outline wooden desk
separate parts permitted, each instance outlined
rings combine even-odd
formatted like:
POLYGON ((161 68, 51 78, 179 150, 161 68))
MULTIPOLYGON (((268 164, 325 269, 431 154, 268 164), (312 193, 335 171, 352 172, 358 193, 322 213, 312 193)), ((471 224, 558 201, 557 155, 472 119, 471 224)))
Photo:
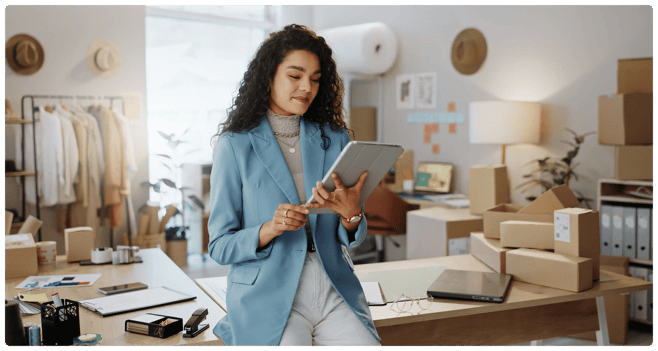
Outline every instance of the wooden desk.
MULTIPOLYGON (((595 282, 593 288, 579 294, 513 280, 504 302, 500 304, 442 299, 435 299, 429 311, 421 311, 415 303, 410 313, 396 313, 387 306, 371 306, 370 309, 383 345, 506 345, 570 335, 598 330, 600 317, 605 320, 605 310, 603 306, 603 296, 620 294, 652 289, 652 283, 605 271, 605 274, 619 280, 600 282, 595 282), (604 312, 597 315, 597 305, 599 310, 604 312)), ((409 269, 442 266, 453 269, 493 272, 491 269, 471 255, 460 255, 424 259, 355 265, 355 272, 358 277, 360 273, 403 270, 409 269)), ((600 333, 599 343, 607 343, 607 328, 600 333)))
MULTIPOLYGON (((81 266, 77 263, 66 263, 66 256, 57 256, 57 269, 50 270, 40 267, 39 275, 80 274, 101 273, 101 277, 91 287, 44 288, 31 291, 35 293, 44 293, 48 296, 57 291, 62 298, 78 301, 105 296, 98 292, 96 288, 134 282, 143 282, 151 287, 166 286, 186 294, 197 296, 195 300, 107 317, 103 317, 80 306, 80 333, 98 333, 102 335, 102 345, 193 345, 214 344, 223 345, 222 341, 211 330, 226 313, 216 304, 160 249, 142 249, 136 254, 142 257, 143 263, 121 265, 81 266), (148 312, 180 317, 184 324, 194 311, 201 307, 208 308, 209 313, 204 323, 208 323, 211 327, 194 338, 183 338, 183 332, 164 339, 125 332, 124 327, 125 320, 148 312)), ((26 278, 25 277, 6 280, 6 298, 11 300, 11 296, 16 296, 25 290, 13 288, 26 278)), ((40 314, 29 316, 22 316, 23 323, 31 322, 41 325, 40 314)))

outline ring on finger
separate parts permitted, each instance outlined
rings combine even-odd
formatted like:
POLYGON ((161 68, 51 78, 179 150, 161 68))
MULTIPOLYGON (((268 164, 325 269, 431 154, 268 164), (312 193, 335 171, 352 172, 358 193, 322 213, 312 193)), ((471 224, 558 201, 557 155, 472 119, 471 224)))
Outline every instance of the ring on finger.
POLYGON ((285 218, 284 218, 282 222, 282 224, 287 225, 285 218))
POLYGON ((284 217, 288 218, 287 217, 287 214, 289 210, 290 209, 286 209, 284 213, 284 217))
POLYGON ((335 201, 336 199, 336 192, 334 192, 333 195, 333 199, 330 201, 335 201))

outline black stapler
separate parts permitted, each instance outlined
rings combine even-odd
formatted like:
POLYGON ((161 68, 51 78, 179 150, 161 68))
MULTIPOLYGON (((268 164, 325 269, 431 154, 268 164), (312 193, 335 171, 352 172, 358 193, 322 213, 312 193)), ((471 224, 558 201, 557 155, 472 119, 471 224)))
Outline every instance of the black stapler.
POLYGON ((182 337, 188 338, 192 338, 196 336, 205 330, 209 328, 209 324, 205 323, 206 324, 199 324, 204 320, 208 314, 208 309, 202 307, 196 310, 185 324, 184 328, 185 332, 182 337))

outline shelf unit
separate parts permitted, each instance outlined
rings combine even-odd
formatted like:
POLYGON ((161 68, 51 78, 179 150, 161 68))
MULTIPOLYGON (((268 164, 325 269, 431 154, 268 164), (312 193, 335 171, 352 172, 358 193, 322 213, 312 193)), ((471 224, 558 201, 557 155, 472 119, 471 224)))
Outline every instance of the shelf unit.
MULTIPOLYGON (((629 192, 637 191, 643 187, 653 192, 653 181, 631 180, 605 179, 600 179, 598 183, 597 196, 597 209, 601 211, 601 205, 629 206, 653 208, 653 200, 630 195, 629 192)), ((636 267, 647 268, 653 270, 653 264, 652 259, 649 260, 645 259, 629 258, 629 265, 636 267)), ((652 321, 643 320, 629 317, 630 321, 649 325, 653 325, 652 321)))
MULTIPOLYGON (((39 187, 37 173, 38 175, 36 148, 36 120, 32 112, 32 119, 26 119, 24 104, 21 102, 21 117, 10 116, 6 116, 5 125, 20 125, 21 133, 21 147, 22 153, 21 166, 25 167, 26 162, 25 147, 25 125, 32 124, 33 156, 35 171, 26 171, 6 172, 4 177, 18 177, 21 181, 22 193, 21 204, 22 210, 21 214, 23 219, 27 219, 26 192, 26 177, 34 177, 35 184, 36 214, 36 218, 40 219, 40 211, 38 191, 39 187)), ((20 228, 24 222, 19 222, 17 223, 12 223, 11 228, 20 228)), ((41 241, 41 229, 39 229, 37 236, 38 241, 41 241)), ((9 185, 6 181, 5 186, 9 185)))

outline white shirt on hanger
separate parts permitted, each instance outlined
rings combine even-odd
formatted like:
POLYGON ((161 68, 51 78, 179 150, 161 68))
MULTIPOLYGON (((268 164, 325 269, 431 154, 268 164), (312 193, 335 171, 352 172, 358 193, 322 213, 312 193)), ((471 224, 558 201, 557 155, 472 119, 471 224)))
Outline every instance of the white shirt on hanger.
POLYGON ((75 202, 76 200, 75 192, 73 186, 78 175, 79 167, 79 153, 77 140, 72 122, 69 113, 62 108, 60 104, 57 104, 55 108, 54 115, 61 120, 60 121, 63 144, 64 162, 64 183, 60 185, 59 198, 58 204, 69 204, 75 202))

